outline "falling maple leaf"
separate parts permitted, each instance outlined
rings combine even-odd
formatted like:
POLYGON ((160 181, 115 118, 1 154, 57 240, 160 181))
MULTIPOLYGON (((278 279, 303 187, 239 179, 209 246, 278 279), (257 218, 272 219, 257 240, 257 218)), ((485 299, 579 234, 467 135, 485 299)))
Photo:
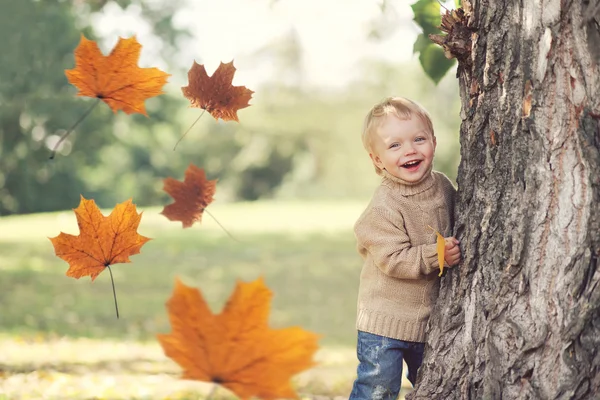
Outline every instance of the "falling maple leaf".
POLYGON ((118 263, 130 263, 129 256, 139 253, 142 246, 151 239, 138 234, 137 229, 140 222, 142 213, 138 214, 135 206, 130 199, 125 202, 116 205, 108 217, 103 216, 93 200, 87 200, 82 196, 78 208, 74 209, 80 232, 79 237, 61 232, 57 237, 49 238, 53 245, 57 256, 69 263, 69 268, 65 275, 79 279, 83 276, 90 276, 93 281, 105 268, 118 263))
POLYGON ((223 121, 233 120, 239 122, 237 114, 237 110, 250 106, 248 103, 254 92, 244 86, 233 86, 232 82, 236 69, 233 65, 233 61, 226 63, 221 63, 211 77, 209 77, 203 64, 199 64, 195 62, 188 73, 189 85, 181 88, 184 95, 191 103, 192 107, 202 108, 209 112, 217 121, 220 117, 223 121))
POLYGON ((216 189, 216 184, 217 180, 208 180, 204 170, 190 163, 185 172, 184 182, 182 182, 170 177, 163 180, 164 185, 163 190, 169 194, 175 201, 175 202, 164 207, 161 213, 171 221, 181 221, 184 229, 190 227, 197 221, 201 221, 202 215, 206 207, 212 202, 216 189))
POLYGON ((264 399, 287 398, 297 397, 289 382, 292 376, 315 365, 312 358, 318 347, 317 342, 320 336, 297 327, 271 330, 268 326, 269 309, 272 293, 261 279, 247 283, 238 281, 235 289, 221 313, 216 315, 211 312, 198 289, 191 288, 176 279, 174 291, 167 304, 172 329, 172 333, 156 335, 165 353, 183 368, 182 378, 218 383, 230 390, 242 399, 257 397, 264 399))
POLYGON ((121 38, 108 56, 103 55, 95 41, 89 40, 82 35, 80 42, 75 51, 75 69, 65 70, 68 81, 79 89, 78 96, 95 97, 105 102, 115 113, 121 108, 126 114, 139 113, 147 115, 144 104, 145 100, 163 93, 162 88, 170 75, 156 68, 139 68, 137 64, 140 54, 141 46, 134 37, 127 39, 121 38))

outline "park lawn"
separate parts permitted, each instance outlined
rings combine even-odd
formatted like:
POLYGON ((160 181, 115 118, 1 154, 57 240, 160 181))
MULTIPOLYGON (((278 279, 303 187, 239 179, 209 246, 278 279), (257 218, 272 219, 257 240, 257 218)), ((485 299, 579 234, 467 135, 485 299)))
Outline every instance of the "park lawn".
MULTIPOLYGON (((68 264, 56 256, 49 238, 63 232, 78 235, 78 229, 73 211, 0 218, 0 399, 15 387, 37 387, 20 380, 33 379, 44 392, 44 376, 52 388, 75 387, 71 395, 62 389, 59 398, 203 398, 207 393, 205 383, 177 381, 178 366, 164 356, 155 339, 156 334, 170 332, 170 326, 164 305, 172 292, 175 278, 200 289, 214 312, 219 311, 232 291, 237 280, 251 281, 261 277, 273 292, 270 323, 273 328, 298 326, 322 335, 318 366, 296 377, 294 382, 300 394, 330 396, 347 396, 355 373, 355 304, 361 261, 356 252, 352 225, 364 207, 366 201, 298 202, 261 201, 250 203, 212 204, 208 210, 227 230, 231 237, 208 215, 188 230, 158 214, 162 208, 144 208, 139 233, 153 239, 143 246, 140 254, 132 256, 130 264, 117 264, 112 267, 121 318, 116 318, 109 272, 104 270, 92 284, 89 276, 76 280, 65 276, 68 264), (160 379, 171 379, 170 385, 160 379), (125 381, 138 382, 128 386, 125 381)), ((215 397, 230 398, 225 389, 215 397)), ((22 398, 36 398, 35 394, 21 393, 22 398)))

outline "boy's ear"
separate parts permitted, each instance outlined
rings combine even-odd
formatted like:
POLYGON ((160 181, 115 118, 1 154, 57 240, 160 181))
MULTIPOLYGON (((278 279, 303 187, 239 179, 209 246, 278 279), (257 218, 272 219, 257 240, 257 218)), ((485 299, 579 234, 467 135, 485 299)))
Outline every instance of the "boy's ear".
POLYGON ((381 169, 384 169, 383 164, 381 160, 377 155, 373 153, 369 153, 369 155, 375 165, 381 169))

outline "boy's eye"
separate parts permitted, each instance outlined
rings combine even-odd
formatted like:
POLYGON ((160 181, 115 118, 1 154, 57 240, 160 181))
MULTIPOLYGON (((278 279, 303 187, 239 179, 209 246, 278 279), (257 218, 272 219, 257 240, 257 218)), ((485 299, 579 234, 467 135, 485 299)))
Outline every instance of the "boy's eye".
POLYGON ((426 139, 423 137, 418 137, 414 140, 418 142, 419 141, 423 141, 426 139))
POLYGON ((399 147, 401 145, 398 143, 394 143, 389 146, 390 149, 393 148, 399 147))

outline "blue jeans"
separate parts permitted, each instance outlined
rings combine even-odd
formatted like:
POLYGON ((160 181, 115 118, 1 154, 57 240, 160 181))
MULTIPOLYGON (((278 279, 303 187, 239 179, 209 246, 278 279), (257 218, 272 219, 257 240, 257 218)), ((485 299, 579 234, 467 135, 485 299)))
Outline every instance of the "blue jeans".
POLYGON ((396 400, 400 391, 403 363, 403 358, 409 368, 407 376, 413 387, 416 380, 417 371, 423 361, 424 343, 403 341, 361 331, 358 331, 357 354, 360 363, 357 369, 357 377, 354 382, 352 391, 350 395, 350 400, 396 400))

